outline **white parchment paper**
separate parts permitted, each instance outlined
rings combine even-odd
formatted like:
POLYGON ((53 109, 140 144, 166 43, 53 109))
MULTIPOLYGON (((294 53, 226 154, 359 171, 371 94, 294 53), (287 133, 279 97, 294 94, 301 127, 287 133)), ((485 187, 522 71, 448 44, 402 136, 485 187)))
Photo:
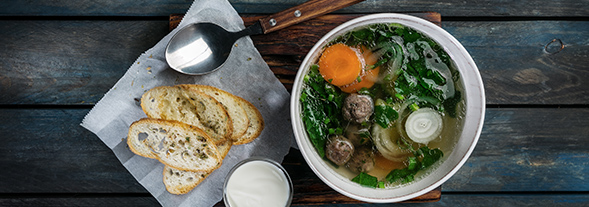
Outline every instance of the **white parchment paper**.
POLYGON ((196 0, 188 11, 178 28, 174 30, 153 47, 144 53, 133 63, 126 73, 86 116, 81 125, 97 135, 115 154, 128 171, 164 206, 211 206, 222 200, 222 188, 225 177, 231 168, 241 160, 254 156, 267 157, 280 163, 291 147, 296 145, 289 119, 289 93, 273 74, 256 49, 248 36, 237 41, 229 58, 222 68, 210 74, 202 76, 190 76, 179 73, 169 68, 164 57, 165 47, 169 40, 178 30, 186 25, 197 22, 213 22, 230 31, 237 31, 244 28, 243 21, 227 0, 196 0), (248 144, 233 146, 228 155, 223 161, 223 165, 192 191, 184 195, 174 195, 167 192, 162 180, 163 164, 155 160, 134 155, 127 147, 126 138, 130 124, 146 116, 139 105, 139 100, 144 92, 156 86, 182 84, 187 83, 203 84, 217 87, 248 100, 258 108, 262 115, 266 125, 261 135, 254 141, 248 144))

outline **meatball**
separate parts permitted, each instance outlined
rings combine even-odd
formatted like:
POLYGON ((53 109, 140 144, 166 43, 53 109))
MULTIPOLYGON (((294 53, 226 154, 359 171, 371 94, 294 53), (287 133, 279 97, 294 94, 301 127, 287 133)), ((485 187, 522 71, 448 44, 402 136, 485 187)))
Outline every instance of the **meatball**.
POLYGON ((347 166, 350 170, 357 173, 370 171, 374 168, 375 164, 375 155, 373 151, 370 147, 361 147, 355 151, 351 159, 348 161, 347 166))
POLYGON ((350 160, 354 152, 354 146, 346 137, 342 136, 334 136, 329 139, 327 144, 326 147, 326 157, 334 163, 339 166, 343 165, 350 160))
POLYGON ((361 123, 367 121, 373 113, 374 107, 373 101, 371 97, 366 95, 361 95, 354 93, 346 97, 344 101, 343 109, 343 117, 347 120, 352 122, 361 123))
POLYGON ((371 142, 369 137, 370 133, 368 128, 359 124, 351 124, 347 127, 346 128, 345 133, 345 137, 347 137, 352 143, 355 146, 367 145, 371 142))

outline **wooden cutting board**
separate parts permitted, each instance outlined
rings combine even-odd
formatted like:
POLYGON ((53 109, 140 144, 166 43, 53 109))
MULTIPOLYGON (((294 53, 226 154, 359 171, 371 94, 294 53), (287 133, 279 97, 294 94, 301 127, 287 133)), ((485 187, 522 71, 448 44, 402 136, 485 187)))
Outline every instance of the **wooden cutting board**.
MULTIPOLYGON (((314 19, 294 25, 278 31, 263 35, 251 36, 254 44, 271 69, 287 89, 290 93, 299 66, 305 56, 318 40, 332 29, 347 21, 364 15, 362 14, 331 14, 318 17, 314 19)), ((292 205, 311 205, 334 204, 350 204, 363 202, 345 196, 337 192, 322 182, 311 172, 307 172, 302 175, 309 178, 296 178, 292 174, 295 191, 293 196, 292 205), (313 183, 312 185, 304 184, 309 182, 313 183)), ((306 164, 297 150, 291 150, 283 163, 287 169, 291 168, 306 168, 305 171, 311 171, 306 164)), ((441 200, 441 186, 423 195, 402 203, 412 203, 435 202, 441 200)), ((413 13, 404 13, 423 18, 441 26, 441 14, 434 12, 417 12, 413 13)), ((171 14, 169 21, 169 27, 170 31, 178 26, 183 17, 183 14, 171 14)), ((265 16, 258 15, 241 15, 245 25, 249 26, 265 16)), ((223 202, 219 202, 216 206, 223 206, 223 202)), ((303 169, 297 169, 297 171, 303 171, 303 169)))

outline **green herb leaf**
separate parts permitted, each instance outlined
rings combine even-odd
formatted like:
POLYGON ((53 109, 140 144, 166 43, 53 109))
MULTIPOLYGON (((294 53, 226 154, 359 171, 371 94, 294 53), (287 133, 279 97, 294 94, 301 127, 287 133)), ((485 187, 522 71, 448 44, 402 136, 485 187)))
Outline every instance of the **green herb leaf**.
MULTIPOLYGON (((359 183, 359 184, 367 187, 376 188, 379 186, 379 182, 377 178, 366 173, 364 172, 362 172, 351 180, 354 182, 359 183)), ((383 182, 383 186, 384 188, 384 184, 383 182)))
POLYGON ((399 115, 398 113, 391 105, 380 99, 379 98, 376 102, 374 110, 374 121, 378 124, 383 128, 388 128, 389 125, 397 119, 398 119, 399 115))
POLYGON ((408 160, 409 163, 407 167, 410 170, 414 170, 417 165, 417 158, 415 157, 409 157, 408 160))
POLYGON ((310 140, 321 157, 324 157, 326 140, 330 134, 341 133, 342 130, 337 130, 341 124, 339 120, 341 120, 341 109, 345 95, 337 89, 325 81, 318 71, 318 65, 312 65, 307 76, 309 77, 304 80, 306 87, 302 90, 301 98, 302 112, 301 117, 310 140))
POLYGON ((386 176, 386 180, 391 183, 398 182, 396 181, 401 181, 402 183, 406 183, 410 182, 414 180, 414 177, 417 171, 413 170, 409 170, 408 168, 405 168, 401 169, 397 169, 393 170, 386 176))
POLYGON ((442 157, 443 157, 443 152, 439 149, 430 149, 427 147, 423 147, 418 150, 423 158, 421 162, 421 168, 419 169, 424 169, 432 165, 442 157))
POLYGON ((384 189, 385 187, 384 183, 385 184, 383 181, 379 181, 378 184, 378 188, 384 189))
POLYGON ((392 170, 385 178, 388 182, 392 183, 396 182, 407 183, 413 181, 416 174, 421 170, 425 169, 429 167, 439 160, 443 156, 443 152, 439 149, 430 149, 426 146, 421 148, 420 148, 414 152, 415 157, 408 157, 408 166, 405 168, 392 170))

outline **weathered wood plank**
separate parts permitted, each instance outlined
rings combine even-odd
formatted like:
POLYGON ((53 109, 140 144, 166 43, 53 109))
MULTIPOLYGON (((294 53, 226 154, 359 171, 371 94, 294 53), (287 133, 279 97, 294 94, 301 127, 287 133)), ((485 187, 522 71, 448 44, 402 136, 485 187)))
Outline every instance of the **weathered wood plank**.
MULTIPOLYGON (((565 1, 560 0, 556 1, 535 0, 513 1, 506 2, 500 1, 462 1, 458 0, 426 1, 422 0, 418 1, 406 0, 367 0, 367 1, 340 10, 335 13, 372 13, 395 12, 406 12, 425 11, 423 10, 438 12, 445 16, 459 16, 463 17, 492 16, 496 17, 515 16, 519 17, 524 16, 549 16, 553 17, 572 16, 588 16, 589 12, 587 10, 588 0, 576 1, 569 0, 565 1)), ((306 1, 307 0, 290 0, 282 1, 278 0, 256 1, 253 5, 251 0, 229 0, 239 13, 273 13, 284 10, 291 7, 306 1)))
POLYGON ((40 194, 24 195, 0 195, 0 206, 24 207, 53 206, 60 206, 64 207, 69 206, 105 206, 114 207, 121 206, 119 207, 140 206, 161 206, 156 199, 147 193, 143 195, 131 194, 132 195, 123 194, 97 194, 99 195, 90 194, 80 195, 46 194, 38 195, 40 194))
MULTIPOLYGON (((151 47, 168 33, 167 21, 0 21, 0 45, 4 45, 0 53, 0 104, 35 104, 90 105, 97 102, 116 82, 141 53, 151 47)), ((589 46, 585 38, 589 31, 589 22, 581 21, 528 21, 480 22, 463 21, 459 22, 444 22, 443 27, 457 38, 470 53, 477 64, 482 75, 486 91, 488 104, 547 104, 556 105, 579 104, 589 104, 589 46), (554 42, 548 49, 553 53, 545 52, 545 46, 555 39, 561 40, 565 47, 557 53, 559 42, 554 42)), ((320 37, 345 19, 334 20, 334 15, 327 16, 266 35, 252 37, 257 47, 273 71, 288 89, 292 86, 292 82, 300 64, 306 53, 320 37)), ((250 17, 249 22, 255 19, 250 17)))
POLYGON ((0 69, 0 102, 4 104, 92 104, 98 101, 116 82, 126 71, 141 53, 155 45, 160 39, 168 33, 167 21, 0 21, 0 69))
POLYGON ((524 191, 532 192, 551 191, 589 191, 589 183, 585 182, 587 172, 589 172, 589 118, 589 108, 527 108, 505 109, 500 108, 496 109, 487 109, 482 133, 478 144, 470 158, 456 175, 443 185, 445 191, 464 191, 495 192, 524 191))
MULTIPOLYGON (((523 194, 490 194, 486 195, 474 194, 443 194, 443 200, 433 203, 407 204, 395 204, 393 206, 422 207, 470 207, 475 206, 479 207, 516 206, 540 206, 563 207, 582 207, 588 205, 589 195, 585 194, 553 194, 549 195, 523 194)), ((19 206, 26 207, 49 206, 111 206, 115 207, 119 206, 123 207, 134 206, 159 206, 159 203, 152 197, 145 196, 125 195, 120 196, 114 195, 101 195, 100 197, 79 195, 73 196, 48 195, 39 197, 29 196, 20 198, 6 197, 0 197, 0 206, 19 206)), ((355 204, 351 205, 339 204, 327 205, 333 207, 348 207, 352 206, 359 207, 379 207, 392 206, 393 204, 355 204)))
MULTIPOLYGON (((443 192, 588 192, 589 185, 586 181, 586 172, 589 172, 589 127, 589 108, 511 108, 509 109, 488 109, 481 138, 471 157, 460 171, 443 185, 443 192)), ((111 151, 96 136, 77 125, 89 109, 0 109, 0 131, 2 142, 0 146, 0 170, 0 194, 5 193, 147 193, 123 167, 111 151)), ((313 202, 313 196, 338 194, 331 190, 312 173, 297 150, 292 150, 284 161, 285 167, 293 177, 293 181, 298 190, 294 199, 303 202, 313 202)))
MULTIPOLYGON (((446 16, 495 16, 502 17, 509 16, 560 17, 564 16, 575 17, 584 17, 589 16, 589 2, 585 0, 580 1, 570 0, 558 0, 554 1, 542 0, 507 1, 485 1, 481 0, 471 1, 453 0, 433 1, 389 0, 368 0, 356 5, 337 11, 337 13, 370 13, 393 12, 410 12, 427 10, 439 12, 446 16)), ((115 2, 103 0, 94 1, 90 0, 71 1, 61 0, 27 1, 5 0, 0 8, 0 16, 167 16, 173 13, 185 13, 193 1, 179 0, 158 0, 150 1, 124 0, 115 2)), ((275 13, 305 2, 307 0, 229 0, 234 8, 241 14, 266 14, 275 13)))
POLYGON ((485 87, 488 104, 585 104, 589 102, 589 61, 589 45, 586 38, 589 33, 589 22, 546 21, 498 22, 445 22, 444 28, 458 39, 470 53, 477 64, 481 73, 485 87))
POLYGON ((0 184, 0 193, 41 193, 52 192, 56 193, 79 192, 108 193, 147 192, 125 169, 112 152, 104 143, 93 134, 79 125, 83 117, 88 113, 89 109, 67 109, 29 110, 0 110, 0 118, 5 119, 0 126, 1 135, 0 156, 0 184))

